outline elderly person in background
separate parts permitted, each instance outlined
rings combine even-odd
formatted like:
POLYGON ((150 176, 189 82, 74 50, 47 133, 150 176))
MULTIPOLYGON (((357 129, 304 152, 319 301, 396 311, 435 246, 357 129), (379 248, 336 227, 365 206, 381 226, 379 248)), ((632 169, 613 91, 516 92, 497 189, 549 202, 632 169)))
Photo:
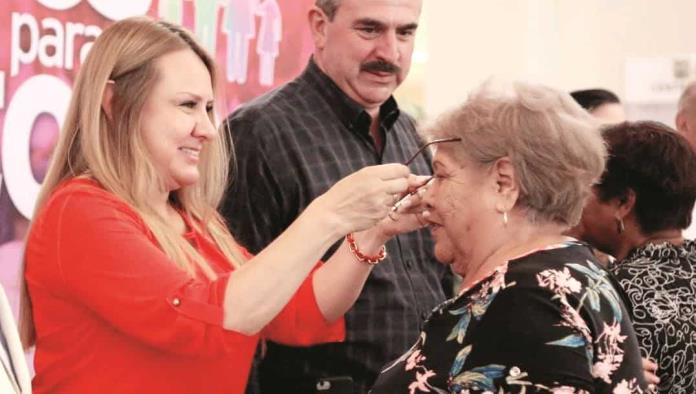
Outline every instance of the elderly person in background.
POLYGON ((684 90, 679 100, 675 122, 677 130, 684 136, 692 147, 692 148, 696 148, 696 82, 691 82, 684 90))
POLYGON ((507 95, 486 86, 472 95, 465 104, 444 115, 429 132, 433 138, 457 138, 459 142, 438 144, 433 161, 434 179, 424 198, 429 210, 424 215, 434 236, 436 257, 464 276, 460 294, 437 307, 425 322, 420 338, 409 351, 383 370, 372 392, 376 394, 414 392, 457 393, 489 392, 640 393, 645 387, 638 346, 628 313, 607 272, 601 268, 587 246, 562 234, 579 220, 584 203, 604 167, 606 151, 595 121, 566 94, 542 86, 518 84, 507 95))
POLYGON ((622 122, 626 120, 626 114, 618 96, 614 93, 605 89, 598 88, 594 89, 577 90, 570 93, 571 97, 594 117, 598 119, 601 123, 613 124, 622 122))
POLYGON ((696 321, 693 314, 696 309, 696 242, 682 238, 682 230, 689 226, 696 195, 696 154, 690 147, 686 139, 665 125, 654 122, 627 122, 606 129, 603 134, 610 150, 606 170, 583 212, 583 238, 604 252, 612 254, 617 260, 610 268, 630 299, 635 330, 644 355, 656 360, 658 365, 657 373, 661 381, 658 387, 659 393, 696 393, 696 321))

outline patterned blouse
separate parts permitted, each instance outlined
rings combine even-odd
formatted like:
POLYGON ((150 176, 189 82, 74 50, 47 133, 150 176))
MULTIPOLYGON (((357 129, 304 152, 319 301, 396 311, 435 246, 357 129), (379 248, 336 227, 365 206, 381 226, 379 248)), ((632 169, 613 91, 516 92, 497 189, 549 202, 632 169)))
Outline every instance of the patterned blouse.
POLYGON ((611 270, 630 299, 635 329, 641 350, 658 363, 658 372, 661 382, 658 388, 658 393, 683 394, 696 394, 696 241, 688 240, 679 247, 668 243, 646 245, 631 252, 627 258, 611 266, 611 270))
POLYGON ((410 350, 383 370, 371 392, 375 394, 390 393, 547 393, 602 393, 629 394, 646 392, 638 346, 628 313, 607 271, 600 267, 588 247, 577 242, 567 242, 535 251, 510 261, 470 288, 435 308, 425 323, 419 338, 410 350))

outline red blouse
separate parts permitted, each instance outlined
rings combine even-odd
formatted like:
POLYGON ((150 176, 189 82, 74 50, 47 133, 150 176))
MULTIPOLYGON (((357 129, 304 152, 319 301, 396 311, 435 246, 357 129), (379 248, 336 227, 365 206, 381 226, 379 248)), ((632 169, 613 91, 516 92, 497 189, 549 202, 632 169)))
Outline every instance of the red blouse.
POLYGON ((219 275, 218 279, 192 278, 174 265, 161 250, 141 218, 125 203, 92 181, 74 179, 58 187, 35 220, 28 242, 25 275, 33 308, 37 338, 33 386, 35 393, 83 393, 106 392, 131 393, 242 393, 245 387, 254 351, 260 335, 292 346, 344 340, 344 321, 326 322, 317 305, 310 275, 280 314, 258 335, 249 336, 222 328, 224 290, 229 278, 234 272, 224 256, 210 240, 200 233, 189 231, 185 236, 209 262, 219 275))

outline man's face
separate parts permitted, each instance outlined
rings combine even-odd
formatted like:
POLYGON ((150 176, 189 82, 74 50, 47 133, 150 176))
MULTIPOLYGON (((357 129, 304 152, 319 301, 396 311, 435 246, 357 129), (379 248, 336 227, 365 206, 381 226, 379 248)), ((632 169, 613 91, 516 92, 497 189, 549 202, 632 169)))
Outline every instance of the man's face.
POLYGON ((332 21, 322 13, 315 13, 313 19, 322 19, 319 23, 312 21, 313 30, 316 48, 315 59, 320 68, 350 97, 368 110, 376 108, 386 101, 406 77, 410 67, 416 29, 421 10, 422 0, 342 0, 332 21))

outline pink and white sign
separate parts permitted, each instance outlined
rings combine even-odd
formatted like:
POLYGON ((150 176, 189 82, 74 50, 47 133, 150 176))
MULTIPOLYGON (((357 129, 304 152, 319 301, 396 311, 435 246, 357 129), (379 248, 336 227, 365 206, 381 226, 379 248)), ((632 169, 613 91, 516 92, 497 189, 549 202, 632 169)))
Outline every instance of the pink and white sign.
POLYGON ((97 36, 112 22, 126 17, 144 14, 182 24, 195 33, 200 41, 216 58, 225 89, 221 98, 229 111, 244 102, 297 76, 305 66, 312 49, 312 42, 306 23, 306 13, 314 0, 5 0, 0 3, 0 281, 17 310, 18 272, 28 221, 31 217, 38 192, 52 153, 71 93, 72 81, 97 36))

